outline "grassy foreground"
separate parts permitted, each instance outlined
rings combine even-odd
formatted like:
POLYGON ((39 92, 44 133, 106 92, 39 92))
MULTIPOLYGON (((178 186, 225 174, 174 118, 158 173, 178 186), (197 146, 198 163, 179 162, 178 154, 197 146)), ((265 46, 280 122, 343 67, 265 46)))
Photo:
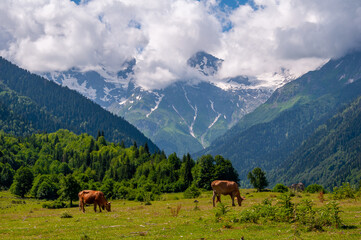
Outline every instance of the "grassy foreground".
MULTIPOLYGON (((264 222, 254 223, 242 223, 226 221, 226 216, 235 215, 253 205, 260 203, 266 198, 276 200, 279 194, 270 192, 257 193, 250 189, 240 191, 247 198, 243 203, 242 207, 229 207, 224 219, 218 219, 214 216, 217 210, 212 207, 211 201, 212 197, 211 192, 203 193, 197 200, 199 210, 195 210, 194 199, 182 199, 184 194, 166 194, 161 196, 162 200, 152 202, 152 205, 145 205, 139 202, 116 200, 112 202, 112 212, 94 213, 93 206, 86 207, 86 214, 81 213, 77 207, 65 209, 46 209, 42 208, 43 201, 32 199, 17 199, 8 192, 0 192, 0 239, 131 239, 242 239, 300 239, 361 239, 361 199, 349 199, 338 201, 342 212, 340 216, 347 228, 324 227, 323 231, 304 231, 295 223, 264 222), (61 218, 64 212, 68 213, 73 218, 61 218)), ((292 202, 296 203, 303 199, 311 199, 316 207, 325 204, 320 202, 316 194, 299 194, 292 198, 292 202)), ((227 206, 231 206, 231 199, 227 196, 222 196, 223 203, 227 206)), ((329 197, 326 193, 325 198, 327 203, 329 197)))

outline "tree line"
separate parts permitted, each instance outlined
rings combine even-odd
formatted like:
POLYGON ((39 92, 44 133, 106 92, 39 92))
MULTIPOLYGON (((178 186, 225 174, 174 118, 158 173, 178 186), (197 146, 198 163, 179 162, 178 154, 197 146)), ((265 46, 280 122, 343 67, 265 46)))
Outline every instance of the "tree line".
POLYGON ((148 145, 138 146, 135 141, 131 147, 125 147, 124 143, 110 143, 105 140, 104 133, 99 131, 96 138, 86 134, 77 135, 67 130, 59 130, 54 133, 41 133, 29 135, 25 137, 17 137, 0 131, 0 188, 9 190, 20 197, 28 196, 40 199, 61 199, 76 200, 78 192, 82 189, 88 189, 101 190, 105 193, 107 198, 137 200, 142 201, 147 197, 153 199, 161 193, 170 192, 181 192, 191 188, 211 189, 210 183, 217 178, 239 182, 239 176, 230 161, 220 156, 203 155, 195 161, 189 154, 179 157, 174 153, 168 156, 162 151, 151 153, 148 145))

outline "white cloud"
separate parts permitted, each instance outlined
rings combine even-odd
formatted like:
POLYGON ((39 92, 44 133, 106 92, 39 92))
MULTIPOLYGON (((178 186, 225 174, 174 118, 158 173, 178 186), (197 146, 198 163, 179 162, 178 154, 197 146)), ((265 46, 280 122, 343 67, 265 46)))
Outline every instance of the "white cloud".
POLYGON ((236 9, 225 13, 216 8, 220 0, 159 0, 155 1, 143 0, 93 0, 77 5, 69 0, 39 0, 35 1, 15 0, 1 0, 0 5, 0 55, 34 72, 59 71, 75 67, 86 69, 97 68, 104 66, 111 71, 117 71, 124 61, 133 57, 137 58, 136 81, 145 88, 161 88, 181 78, 192 78, 194 72, 186 67, 186 60, 196 52, 202 50, 207 51, 225 60, 219 78, 240 75, 249 75, 258 76, 271 81, 274 73, 288 68, 291 74, 299 75, 318 66, 328 58, 340 56, 353 49, 359 48, 361 44, 361 2, 357 0, 254 0, 253 5, 242 5, 236 9), (230 23, 234 27, 230 30, 224 33, 221 28, 230 23))
POLYGON ((241 6, 229 16, 233 24, 233 30, 223 34, 222 45, 217 54, 225 60, 220 75, 223 76, 243 74, 263 77, 285 69, 290 69, 290 73, 297 76, 315 68, 329 58, 342 56, 349 51, 359 48, 361 44, 361 2, 357 0, 322 0, 318 1, 310 0, 254 0, 255 8, 249 5, 241 6))

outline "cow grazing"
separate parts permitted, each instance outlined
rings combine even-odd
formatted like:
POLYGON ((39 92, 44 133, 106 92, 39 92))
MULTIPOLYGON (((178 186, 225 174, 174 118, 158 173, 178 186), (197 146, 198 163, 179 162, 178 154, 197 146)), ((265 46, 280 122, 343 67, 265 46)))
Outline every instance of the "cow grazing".
POLYGON ((78 193, 79 199, 79 210, 85 212, 85 204, 94 204, 94 209, 95 213, 98 205, 99 206, 99 210, 101 213, 101 209, 105 210, 103 209, 105 208, 109 213, 111 210, 111 203, 106 200, 103 193, 104 192, 92 190, 84 190, 78 193))
POLYGON ((230 196, 232 200, 232 206, 235 206, 234 202, 234 198, 237 197, 239 207, 240 206, 241 206, 242 201, 246 199, 245 198, 241 196, 239 190, 238 185, 236 182, 224 180, 216 180, 211 183, 211 186, 213 190, 213 207, 215 207, 215 199, 217 196, 217 202, 221 202, 221 194, 226 195, 230 195, 230 196))

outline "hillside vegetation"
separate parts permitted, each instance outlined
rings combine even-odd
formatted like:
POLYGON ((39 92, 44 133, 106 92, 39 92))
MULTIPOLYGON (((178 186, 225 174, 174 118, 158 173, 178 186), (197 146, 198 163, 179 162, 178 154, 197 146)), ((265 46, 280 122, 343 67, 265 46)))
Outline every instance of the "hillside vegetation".
MULTIPOLYGON (((342 181, 357 181, 356 177, 358 173, 347 178, 344 174, 335 181, 319 176, 320 172, 312 171, 307 178, 301 177, 306 168, 316 161, 325 161, 323 167, 332 169, 332 165, 326 164, 325 158, 316 160, 307 158, 308 164, 299 164, 296 159, 306 161, 301 154, 309 149, 298 150, 303 142, 312 136, 316 130, 334 116, 339 113, 361 95, 361 53, 354 53, 337 60, 331 60, 320 69, 306 74, 276 90, 267 102, 251 113, 242 118, 239 123, 223 136, 214 141, 210 147, 198 154, 219 154, 231 160, 240 175, 243 186, 247 185, 246 174, 255 167, 260 167, 268 172, 273 171, 284 165, 291 162, 298 167, 296 177, 289 174, 285 175, 280 171, 271 178, 271 185, 276 184, 279 179, 283 179, 289 185, 302 180, 306 181, 321 181, 319 183, 331 188, 342 181)), ((339 151, 337 161, 347 169, 352 168, 353 164, 348 152, 339 151), (343 161, 339 159, 349 159, 349 161, 343 161)), ((354 133, 349 131, 342 134, 346 135, 352 134, 346 138, 351 139, 354 133)), ((351 129, 356 129, 359 125, 354 121, 348 124, 356 124, 351 129)), ((330 127, 326 130, 330 132, 337 130, 330 127)), ((314 141, 313 144, 321 144, 314 141)))
POLYGON ((323 183, 327 186, 340 186, 343 181, 347 181, 353 184, 357 184, 361 178, 361 96, 342 111, 334 116, 324 124, 320 125, 316 131, 288 158, 290 159, 269 175, 276 181, 283 181, 287 180, 292 182, 299 181, 309 184, 313 182, 323 183))
POLYGON ((11 192, 22 197, 26 195, 41 199, 63 199, 74 200, 78 198, 77 193, 82 189, 88 189, 103 190, 107 197, 144 201, 154 199, 162 192, 178 192, 183 191, 190 187, 191 195, 199 188, 210 189, 210 183, 216 179, 225 179, 239 181, 238 176, 230 161, 220 156, 213 157, 209 155, 200 157, 196 162, 188 155, 183 156, 182 161, 175 153, 167 156, 162 152, 150 153, 147 144, 138 147, 135 143, 131 148, 126 148, 123 143, 117 144, 106 142, 102 133, 95 139, 87 134, 77 135, 67 130, 60 130, 54 133, 46 134, 35 134, 25 137, 16 137, 0 132, 0 187, 4 189, 10 188, 11 192), (73 186, 68 192, 64 193, 69 186, 73 186))
POLYGON ((98 105, 76 92, 65 87, 62 87, 39 76, 22 69, 0 57, 0 112, 3 113, 0 117, 0 129, 19 136, 36 132, 53 132, 61 128, 68 129, 78 134, 87 133, 95 137, 98 131, 104 131, 108 141, 117 142, 123 141, 126 146, 131 146, 134 141, 143 145, 147 143, 151 152, 159 150, 154 144, 132 125, 120 117, 114 115, 103 109, 98 105))

